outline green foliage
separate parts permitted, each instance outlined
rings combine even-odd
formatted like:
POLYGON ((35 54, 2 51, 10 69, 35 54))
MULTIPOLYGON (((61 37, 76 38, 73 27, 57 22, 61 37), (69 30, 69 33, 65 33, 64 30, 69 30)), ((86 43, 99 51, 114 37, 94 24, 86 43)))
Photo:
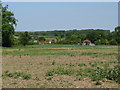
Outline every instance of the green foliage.
POLYGON ((46 41, 45 37, 38 37, 38 41, 41 42, 46 41))
POLYGON ((91 64, 93 63, 89 63, 92 67, 96 67, 98 65, 95 63, 91 64))
POLYGON ((51 77, 49 77, 45 79, 49 80, 53 80, 52 79, 51 77))
POLYGON ((53 71, 50 71, 46 72, 45 76, 53 76, 54 75, 53 71))
POLYGON ((62 42, 61 41, 61 37, 57 36, 59 37, 56 37, 57 44, 58 43, 62 42))
POLYGON ((31 75, 29 74, 28 74, 21 72, 16 72, 12 73, 8 71, 5 71, 2 76, 5 77, 12 77, 16 79, 20 77, 21 77, 25 80, 27 80, 31 79, 31 75))
POLYGON ((100 80, 104 79, 105 78, 109 80, 111 80, 115 81, 120 84, 120 66, 119 65, 115 65, 117 66, 114 66, 114 68, 102 68, 104 69, 97 67, 95 70, 95 72, 91 73, 91 78, 93 81, 100 80))
POLYGON ((115 29, 115 36, 116 34, 115 38, 119 46, 120 44, 120 26, 117 26, 115 29))
POLYGON ((32 77, 31 76, 30 74, 23 74, 22 77, 23 79, 28 80, 32 77))
POLYGON ((103 83, 99 82, 100 80, 109 79, 107 80, 112 80, 120 84, 120 66, 119 65, 115 65, 117 66, 114 66, 114 68, 104 67, 105 68, 96 67, 95 69, 89 68, 85 68, 77 70, 72 69, 70 68, 66 69, 61 67, 59 67, 55 69, 47 71, 45 75, 48 76, 52 76, 56 74, 59 75, 70 75, 68 76, 72 75, 76 75, 76 76, 81 78, 79 79, 86 77, 90 77, 92 81, 96 81, 96 83, 94 84, 99 85, 103 83))
MULTIPOLYGON (((43 41, 54 40, 55 42, 53 43, 62 44, 76 44, 77 46, 78 42, 80 46, 82 44, 84 40, 89 40, 93 43, 97 45, 117 45, 117 40, 118 40, 116 36, 117 36, 117 33, 115 31, 111 32, 109 31, 111 30, 106 30, 94 29, 96 30, 92 29, 88 29, 86 30, 70 30, 64 31, 66 30, 62 31, 45 31, 33 32, 29 32, 30 36, 32 37, 32 41, 37 40, 42 42, 43 41)), ((19 33, 18 31, 16 35, 19 36, 20 31, 19 33)))
POLYGON ((28 44, 31 38, 28 32, 23 32, 25 33, 21 33, 20 38, 20 43, 25 46, 26 45, 28 44))
POLYGON ((17 21, 14 16, 14 15, 15 14, 10 11, 8 11, 8 5, 4 6, 6 7, 2 7, 2 46, 7 47, 11 47, 12 46, 14 41, 13 42, 14 37, 13 39, 14 32, 14 28, 17 24, 16 23, 17 21))
POLYGON ((115 39, 111 39, 110 41, 110 45, 117 45, 117 41, 115 39))
POLYGON ((99 53, 89 52, 84 52, 80 54, 83 55, 95 55, 99 53))
POLYGON ((113 80, 120 84, 120 65, 116 65, 115 67, 114 65, 114 68, 108 71, 107 74, 106 78, 110 80, 113 80))
POLYGON ((93 42, 97 40, 101 37, 100 36, 97 32, 92 32, 86 35, 88 36, 86 38, 92 42, 93 43, 95 43, 93 42))
POLYGON ((69 76, 74 74, 75 70, 71 69, 67 69, 60 67, 56 68, 58 69, 52 69, 54 70, 47 71, 45 75, 48 76, 53 76, 54 74, 63 75, 69 75, 69 76))
MULTIPOLYGON (((94 47, 86 46, 88 47, 73 45, 65 45, 51 44, 53 45, 49 44, 51 45, 28 45, 24 47, 25 46, 16 46, 8 48, 9 47, 3 47, 3 49, 14 49, 13 51, 9 51, 3 50, 2 55, 14 55, 14 56, 18 55, 16 56, 21 55, 67 55, 71 57, 73 57, 81 55, 89 55, 93 57, 99 57, 109 55, 109 56, 114 55, 116 55, 117 57, 118 53, 106 53, 108 54, 104 53, 102 53, 96 52, 98 53, 94 52, 84 52, 82 53, 74 51, 70 52, 68 50, 66 47, 71 48, 75 47, 73 48, 81 50, 88 49, 94 49, 92 48, 94 47), (23 50, 18 50, 20 49, 25 49, 23 50), (65 49, 62 49, 63 47, 65 49), (61 49, 59 49, 60 47, 61 49), (57 49, 54 49, 55 48, 57 49)), ((95 49, 97 50, 102 49, 107 49, 105 50, 110 49, 117 49, 117 46, 110 46, 112 47, 106 46, 97 46, 95 47, 93 48, 95 49)))
POLYGON ((94 70, 95 71, 91 73, 90 76, 92 81, 101 80, 105 78, 106 73, 108 69, 102 69, 98 67, 94 70))
POLYGON ((86 76, 90 77, 90 74, 94 72, 94 69, 88 68, 83 69, 85 68, 77 70, 76 75, 79 76, 84 77, 88 77, 86 76))
POLYGON ((78 64, 78 66, 83 67, 81 66, 86 66, 86 64, 82 63, 83 64, 78 64))
POLYGON ((100 43, 106 45, 110 43, 109 42, 107 39, 103 39, 103 38, 100 40, 102 42, 100 43))

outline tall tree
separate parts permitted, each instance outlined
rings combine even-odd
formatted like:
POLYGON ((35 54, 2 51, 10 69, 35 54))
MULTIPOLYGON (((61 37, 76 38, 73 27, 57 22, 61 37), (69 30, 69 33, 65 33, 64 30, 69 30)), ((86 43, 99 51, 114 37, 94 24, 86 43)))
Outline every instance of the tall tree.
POLYGON ((116 40, 119 46, 120 44, 120 26, 117 26, 115 29, 116 36, 116 40))
POLYGON ((2 46, 7 47, 11 47, 13 44, 13 38, 15 27, 17 24, 17 22, 16 24, 17 20, 14 16, 14 13, 10 11, 8 11, 8 5, 4 6, 6 7, 2 7, 2 46))
POLYGON ((20 43, 25 46, 26 45, 27 45, 31 38, 28 32, 26 31, 27 32, 22 33, 24 32, 21 33, 20 38, 20 43))

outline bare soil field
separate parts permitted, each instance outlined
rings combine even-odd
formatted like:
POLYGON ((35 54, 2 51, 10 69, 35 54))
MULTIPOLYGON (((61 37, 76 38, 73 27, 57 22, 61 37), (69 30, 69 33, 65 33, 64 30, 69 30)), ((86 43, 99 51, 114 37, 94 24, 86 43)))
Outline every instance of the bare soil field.
POLYGON ((72 47, 74 46, 69 47, 65 46, 52 47, 51 48, 49 44, 48 46, 41 45, 36 47, 34 47, 34 46, 22 48, 3 48, 2 65, 3 75, 2 80, 3 78, 3 88, 118 88, 118 81, 109 79, 108 75, 106 75, 106 70, 114 68, 114 66, 118 65, 117 57, 118 53, 117 46, 96 46, 92 47, 88 46, 84 47, 82 46, 72 47), (98 74, 99 72, 100 71, 103 73, 98 74), (95 72, 99 71, 98 72, 98 73, 95 72))

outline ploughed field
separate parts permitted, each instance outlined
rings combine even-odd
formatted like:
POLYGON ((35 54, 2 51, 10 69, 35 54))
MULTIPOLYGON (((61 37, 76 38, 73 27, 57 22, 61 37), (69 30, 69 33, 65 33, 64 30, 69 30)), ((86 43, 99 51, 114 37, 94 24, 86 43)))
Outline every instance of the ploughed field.
POLYGON ((116 46, 87 46, 67 45, 35 45, 31 46, 21 47, 3 48, 2 65, 2 72, 3 88, 117 88, 119 83, 120 83, 119 72, 120 72, 118 64, 118 47, 116 46))

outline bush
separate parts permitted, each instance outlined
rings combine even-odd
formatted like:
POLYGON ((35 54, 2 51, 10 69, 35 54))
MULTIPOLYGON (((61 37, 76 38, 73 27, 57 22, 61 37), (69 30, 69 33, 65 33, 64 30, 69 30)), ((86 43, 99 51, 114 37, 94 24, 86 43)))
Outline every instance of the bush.
POLYGON ((53 71, 50 71, 46 72, 45 76, 53 76, 54 75, 53 71))
POLYGON ((24 74, 22 77, 23 79, 28 80, 32 77, 31 76, 30 74, 24 74))

